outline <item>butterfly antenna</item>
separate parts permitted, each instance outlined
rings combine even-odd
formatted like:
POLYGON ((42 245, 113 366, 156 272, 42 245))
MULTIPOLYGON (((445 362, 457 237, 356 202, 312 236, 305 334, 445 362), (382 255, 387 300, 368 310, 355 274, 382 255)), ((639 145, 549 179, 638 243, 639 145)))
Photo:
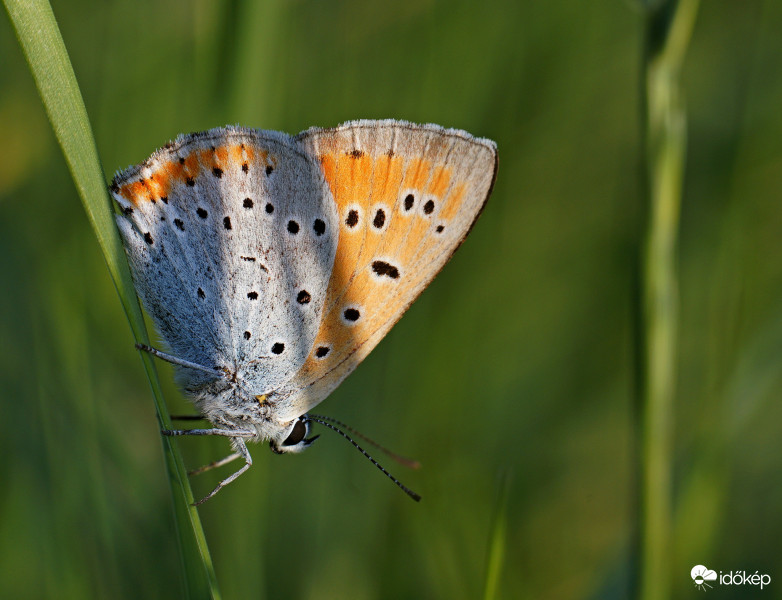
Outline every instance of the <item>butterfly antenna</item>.
POLYGON ((334 418, 322 415, 308 415, 310 416, 330 422, 350 432, 381 451, 393 460, 406 467, 413 469, 419 469, 421 465, 417 460, 411 459, 400 455, 390 450, 367 436, 348 425, 334 418))
POLYGON ((373 464, 380 470, 411 498, 416 501, 420 501, 421 496, 408 488, 392 475, 356 442, 350 436, 335 425, 328 421, 333 421, 333 420, 314 415, 306 415, 307 420, 316 422, 336 432, 346 439, 356 448, 373 464))

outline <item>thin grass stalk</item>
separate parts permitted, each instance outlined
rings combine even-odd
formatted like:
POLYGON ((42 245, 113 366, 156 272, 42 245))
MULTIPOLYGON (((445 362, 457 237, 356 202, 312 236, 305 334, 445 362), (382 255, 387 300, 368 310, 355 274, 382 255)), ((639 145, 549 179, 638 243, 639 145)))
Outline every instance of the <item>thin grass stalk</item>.
MULTIPOLYGON (((126 259, 114 222, 113 214, 91 126, 71 64, 50 5, 47 0, 3 0, 6 9, 34 79, 56 137, 60 145, 91 225, 96 235, 135 338, 139 342, 148 343, 148 337, 126 259)), ((210 554, 196 509, 191 506, 193 499, 181 455, 170 438, 162 438, 171 487, 186 589, 189 597, 206 598, 220 598, 210 554)), ((153 391, 160 427, 170 428, 169 416, 152 359, 147 353, 140 353, 153 391)))
POLYGON ((266 0, 262 2, 237 2, 234 9, 238 17, 235 26, 226 33, 230 36, 230 52, 226 53, 230 59, 228 64, 222 65, 229 73, 226 89, 220 90, 225 99, 224 107, 227 114, 239 122, 257 126, 272 122, 279 117, 279 93, 275 92, 274 77, 276 66, 282 59, 279 49, 285 46, 280 38, 284 37, 286 12, 290 9, 284 0, 266 0))
POLYGON ((499 592, 500 581, 505 561, 507 533, 507 514, 511 474, 510 470, 506 470, 502 475, 492 520, 488 546, 485 577, 484 582, 483 600, 495 600, 500 597, 499 592))
POLYGON ((686 121, 680 86, 680 74, 698 7, 698 0, 663 0, 646 5, 644 49, 641 68, 644 185, 645 205, 640 257, 639 332, 639 371, 638 375, 640 452, 638 557, 639 569, 634 596, 646 600, 661 600, 670 596, 671 554, 673 415, 677 359, 678 295, 676 253, 685 159, 686 121))

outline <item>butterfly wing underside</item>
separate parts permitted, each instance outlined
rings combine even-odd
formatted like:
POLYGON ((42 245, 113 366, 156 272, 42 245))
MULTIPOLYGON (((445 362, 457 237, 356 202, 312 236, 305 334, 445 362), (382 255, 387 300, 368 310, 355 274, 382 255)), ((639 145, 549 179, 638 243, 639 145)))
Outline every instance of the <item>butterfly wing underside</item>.
MULTIPOLYGON (((117 220, 140 298, 173 355, 208 368, 222 368, 234 373, 257 395, 278 388, 302 368, 316 334, 336 249, 337 221, 332 198, 319 167, 290 136, 274 132, 227 127, 185 136, 154 154, 150 159, 117 175, 111 190, 121 210, 117 220)), ((207 373, 180 367, 180 378, 190 392, 216 379, 207 373)), ((215 401, 205 394, 200 408, 209 416, 215 401)))
POLYGON ((275 408, 281 420, 298 417, 325 398, 371 351, 442 268, 472 228, 490 194, 497 168, 496 146, 489 140, 475 138, 463 131, 449 130, 433 125, 416 125, 392 120, 352 122, 331 130, 311 129, 296 137, 303 150, 319 163, 336 205, 339 233, 335 262, 328 284, 320 324, 311 352, 302 366, 281 391, 284 399, 275 408))

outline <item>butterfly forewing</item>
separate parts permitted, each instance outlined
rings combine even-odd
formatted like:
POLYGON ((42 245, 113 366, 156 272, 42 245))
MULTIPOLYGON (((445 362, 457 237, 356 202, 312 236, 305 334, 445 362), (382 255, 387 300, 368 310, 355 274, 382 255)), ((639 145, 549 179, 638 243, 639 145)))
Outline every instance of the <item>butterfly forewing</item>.
POLYGON ((357 121, 329 130, 312 129, 297 136, 302 148, 319 163, 334 200, 339 228, 339 240, 319 329, 306 362, 282 390, 287 399, 276 408, 282 418, 292 418, 306 412, 336 387, 371 351, 449 259, 474 224, 491 191, 497 164, 495 144, 487 140, 477 139, 464 132, 429 125, 421 126, 395 121, 357 121))

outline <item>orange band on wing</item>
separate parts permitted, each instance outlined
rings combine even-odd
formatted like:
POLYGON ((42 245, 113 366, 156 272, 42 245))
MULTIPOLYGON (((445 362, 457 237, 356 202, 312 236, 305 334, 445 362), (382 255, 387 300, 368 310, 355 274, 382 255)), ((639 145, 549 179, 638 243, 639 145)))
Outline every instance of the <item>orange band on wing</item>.
POLYGON ((439 215, 441 219, 450 220, 458 211, 462 203, 462 201, 466 191, 466 186, 464 183, 460 183, 455 185, 445 200, 439 215))
POLYGON ((439 198, 442 198, 450 183, 452 170, 443 166, 439 166, 434 169, 428 186, 427 187, 427 192, 439 198))

